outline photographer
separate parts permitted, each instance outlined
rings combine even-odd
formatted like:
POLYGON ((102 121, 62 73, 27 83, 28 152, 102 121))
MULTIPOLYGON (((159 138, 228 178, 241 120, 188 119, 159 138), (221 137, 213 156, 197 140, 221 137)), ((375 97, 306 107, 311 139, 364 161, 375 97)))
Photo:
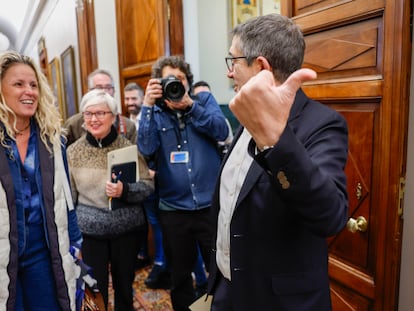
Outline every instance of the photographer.
POLYGON ((189 65, 179 56, 161 57, 152 67, 152 78, 149 82, 145 94, 137 142, 140 152, 153 163, 157 176, 160 202, 159 203, 160 221, 162 229, 165 254, 171 273, 172 281, 171 298, 174 310, 189 310, 188 306, 194 301, 195 297, 191 274, 197 258, 197 242, 200 248, 207 268, 210 260, 211 240, 214 234, 209 214, 211 199, 221 160, 217 147, 217 141, 224 141, 228 135, 228 128, 222 111, 211 93, 202 93, 196 98, 192 98, 189 93, 193 78, 189 65))

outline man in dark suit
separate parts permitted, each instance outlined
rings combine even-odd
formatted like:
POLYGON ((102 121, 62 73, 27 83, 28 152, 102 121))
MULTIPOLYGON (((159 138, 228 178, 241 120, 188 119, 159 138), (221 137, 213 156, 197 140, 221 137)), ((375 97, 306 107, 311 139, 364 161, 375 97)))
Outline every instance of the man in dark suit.
POLYGON ((235 27, 227 61, 229 78, 233 79, 236 95, 228 105, 241 124, 230 150, 224 160, 213 199, 213 210, 216 222, 216 233, 215 248, 210 271, 208 292, 213 295, 212 311, 234 310, 325 311, 331 310, 328 270, 328 249, 326 239, 342 230, 347 221, 348 200, 344 170, 348 151, 348 134, 346 121, 339 113, 307 97, 300 88, 302 82, 316 78, 316 73, 308 69, 300 69, 303 63, 305 44, 301 30, 290 19, 276 14, 257 17, 235 27))

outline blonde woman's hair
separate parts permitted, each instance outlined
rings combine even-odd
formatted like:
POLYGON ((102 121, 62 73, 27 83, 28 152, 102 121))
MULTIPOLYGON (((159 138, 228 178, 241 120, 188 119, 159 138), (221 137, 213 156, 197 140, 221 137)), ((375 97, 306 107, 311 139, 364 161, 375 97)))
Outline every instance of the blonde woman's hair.
POLYGON ((38 106, 33 118, 34 118, 40 130, 40 136, 42 141, 50 153, 54 152, 49 143, 49 142, 54 145, 58 144, 62 144, 61 138, 62 132, 61 121, 61 117, 55 104, 54 96, 46 78, 32 58, 18 53, 14 51, 6 51, 0 54, 0 121, 4 126, 4 128, 0 126, 0 144, 6 147, 9 145, 5 142, 6 136, 6 132, 11 138, 15 140, 16 124, 16 115, 6 104, 2 91, 2 80, 9 68, 17 64, 22 64, 30 66, 34 71, 38 85, 39 93, 38 102, 38 106), (12 119, 14 120, 14 125, 8 122, 12 119))

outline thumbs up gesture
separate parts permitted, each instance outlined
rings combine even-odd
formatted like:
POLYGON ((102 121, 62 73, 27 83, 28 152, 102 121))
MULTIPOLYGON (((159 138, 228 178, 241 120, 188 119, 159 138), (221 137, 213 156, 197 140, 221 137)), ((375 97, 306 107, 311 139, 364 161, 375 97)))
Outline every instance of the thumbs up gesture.
POLYGON ((274 78, 272 72, 268 70, 262 70, 241 87, 239 91, 231 101, 228 106, 242 125, 249 131, 256 143, 259 149, 264 146, 273 146, 277 144, 281 135, 287 124, 291 108, 293 104, 297 91, 305 81, 311 80, 316 78, 316 72, 309 69, 299 69, 290 75, 288 79, 282 84, 278 83, 274 78))

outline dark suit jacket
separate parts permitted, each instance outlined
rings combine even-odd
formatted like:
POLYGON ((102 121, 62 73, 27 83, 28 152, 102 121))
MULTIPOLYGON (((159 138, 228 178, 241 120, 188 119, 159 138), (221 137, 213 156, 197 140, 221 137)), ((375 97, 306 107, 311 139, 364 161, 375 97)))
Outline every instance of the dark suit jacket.
MULTIPOLYGON (((326 238, 335 234, 342 230, 347 221, 348 202, 346 188, 346 178, 343 170, 346 163, 348 148, 348 137, 346 121, 339 113, 306 97, 302 90, 299 90, 290 114, 288 124, 276 146, 255 156, 255 142, 251 140, 248 151, 255 159, 250 168, 240 192, 230 226, 231 297, 238 311, 256 310, 299 311, 304 310, 324 311, 331 310, 329 280, 327 271, 328 253, 326 238)), ((210 266, 209 292, 214 295, 215 283, 218 271, 214 251, 210 266)), ((214 195, 212 208, 216 225, 219 211, 219 181, 214 195)), ((235 137, 236 143, 240 135, 241 129, 235 137)))

